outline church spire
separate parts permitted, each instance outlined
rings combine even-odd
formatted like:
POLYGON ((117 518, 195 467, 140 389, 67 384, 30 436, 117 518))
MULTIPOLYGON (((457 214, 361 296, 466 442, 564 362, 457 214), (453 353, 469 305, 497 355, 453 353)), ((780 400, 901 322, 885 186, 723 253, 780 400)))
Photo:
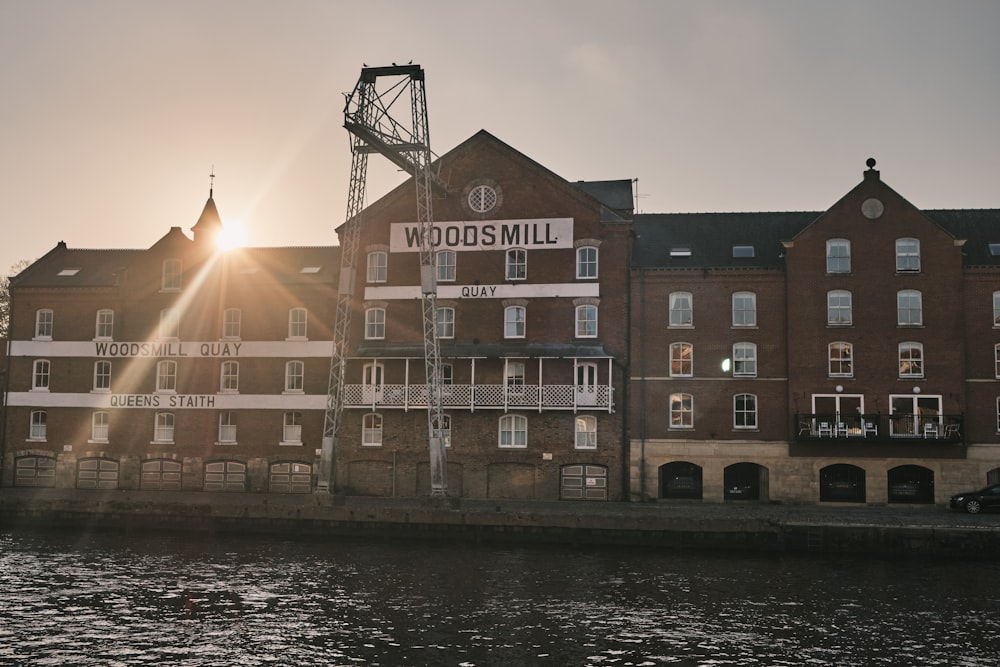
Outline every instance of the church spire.
POLYGON ((199 244, 206 243, 214 245, 216 241, 216 238, 223 228, 213 197, 215 173, 214 175, 214 165, 210 176, 210 186, 209 197, 201 214, 198 220, 191 230, 194 234, 194 241, 199 244))

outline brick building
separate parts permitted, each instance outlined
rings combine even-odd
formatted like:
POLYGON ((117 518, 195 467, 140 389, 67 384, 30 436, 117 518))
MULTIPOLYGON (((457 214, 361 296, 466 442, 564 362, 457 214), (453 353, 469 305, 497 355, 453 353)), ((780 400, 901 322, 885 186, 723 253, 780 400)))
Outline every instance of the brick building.
POLYGON ((250 248, 221 252, 214 241, 222 226, 211 195, 189 238, 176 226, 149 248, 140 250, 85 250, 60 244, 11 280, 12 310, 2 473, 2 485, 225 491, 309 491, 313 484, 313 461, 322 436, 331 343, 329 322, 334 307, 339 256, 336 248, 250 248))
POLYGON ((872 160, 862 182, 825 212, 636 215, 631 287, 633 296, 630 400, 631 498, 691 497, 714 501, 742 498, 800 502, 833 501, 883 503, 943 502, 954 492, 1000 479, 1000 210, 919 210, 882 182, 872 160))
MULTIPOLYGON (((443 368, 448 495, 459 497, 622 500, 627 489, 622 408, 627 347, 627 272, 632 193, 630 181, 569 183, 485 132, 480 132, 440 158, 436 166, 448 184, 447 194, 437 193, 433 202, 437 269, 437 328, 443 368)), ((343 415, 335 458, 335 489, 348 494, 414 496, 429 493, 426 393, 414 184, 411 179, 365 210, 355 280, 357 305, 352 316, 343 415)))

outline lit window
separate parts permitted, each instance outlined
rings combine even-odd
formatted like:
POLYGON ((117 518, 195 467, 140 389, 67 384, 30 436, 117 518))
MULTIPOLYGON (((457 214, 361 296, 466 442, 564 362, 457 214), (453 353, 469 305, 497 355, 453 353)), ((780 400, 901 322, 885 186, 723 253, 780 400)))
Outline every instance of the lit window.
POLYGON ((913 290, 902 290, 897 293, 897 302, 898 324, 901 326, 916 326, 922 324, 922 296, 920 292, 913 290))
POLYGON ((593 338, 597 336, 598 326, 598 310, 596 306, 592 305, 581 305, 576 307, 576 337, 581 338, 593 338))
POLYGON ((47 414, 45 410, 33 410, 30 416, 30 424, 29 439, 34 440, 45 440, 47 435, 47 414))
POLYGON ((746 326, 751 327, 757 325, 756 314, 756 295, 751 292, 735 292, 732 298, 732 318, 733 326, 746 326))
POLYGON ((851 343, 843 342, 835 342, 828 345, 828 372, 831 377, 853 377, 853 347, 851 343))
POLYGON ((291 308, 289 314, 288 337, 292 339, 305 339, 307 336, 307 321, 308 313, 305 308, 291 308))
POLYGON ((842 290, 831 290, 827 295, 828 324, 838 326, 851 325, 853 316, 852 311, 852 296, 851 292, 842 290))
POLYGON ((377 340, 384 339, 385 335, 385 308, 370 308, 365 311, 365 339, 372 340, 377 340))
POLYGON ((693 326, 693 320, 692 295, 687 292, 674 292, 669 295, 669 309, 670 307, 669 322, 670 326, 693 326))
POLYGON ((509 249, 506 253, 506 280, 526 280, 526 251, 523 249, 509 249))
POLYGON ((693 345, 685 342, 677 342, 670 345, 670 376, 675 377, 691 377, 693 374, 693 345))
POLYGON ((896 250, 896 272, 919 272, 921 268, 920 247, 920 241, 915 238, 902 238, 896 240, 895 244, 896 250))
POLYGON ((383 420, 381 415, 377 413, 364 414, 363 422, 362 445, 373 447, 382 445, 383 427, 383 420))
POLYGON ((224 361, 221 366, 220 391, 224 393, 236 393, 239 389, 239 362, 233 361, 224 361))
POLYGON ((223 338, 228 339, 239 339, 241 335, 241 313, 240 309, 232 308, 224 310, 223 317, 223 338))
POLYGON ((693 395, 685 393, 674 393, 670 395, 670 428, 693 428, 693 395))
POLYGON ((49 391, 51 366, 49 360, 36 360, 33 365, 32 390, 39 391, 49 391))
POLYGON ((826 242, 827 273, 849 273, 851 270, 851 252, 850 241, 843 239, 831 239, 826 242))
POLYGON ((457 257, 455 252, 450 250, 439 250, 435 252, 435 261, 437 269, 437 280, 443 282, 454 282, 456 279, 456 261, 457 257))
POLYGON ((436 332, 438 338, 449 339, 454 338, 455 332, 455 309, 451 307, 438 307, 435 314, 436 332))
POLYGON ((97 311, 96 315, 95 334, 95 339, 100 340, 109 340, 113 338, 113 311, 110 309, 102 309, 97 311))
POLYGON ((283 421, 283 436, 282 441, 286 443, 302 443, 302 413, 295 411, 284 412, 283 421))
POLYGON ((740 342, 733 345, 733 376, 754 377, 757 375, 757 344, 748 342, 740 342))
POLYGON ((575 448, 580 449, 596 449, 597 445, 597 418, 591 415, 578 415, 575 420, 575 448))
POLYGON ((222 411, 219 415, 219 422, 218 439, 219 443, 235 444, 237 440, 237 432, 236 413, 233 411, 222 411))
POLYGON ((752 394, 738 394, 734 396, 734 427, 737 429, 753 429, 757 428, 757 397, 752 394))
POLYGON ((54 312, 49 309, 40 309, 36 313, 35 339, 51 340, 53 333, 54 312))
POLYGON ((157 362, 156 392, 176 392, 177 370, 176 362, 168 360, 157 362))
POLYGON ((367 282, 372 283, 379 283, 386 282, 387 278, 387 253, 383 251, 376 251, 368 254, 367 259, 367 282))
POLYGON ((91 439, 96 442, 107 442, 109 439, 109 413, 105 411, 98 411, 93 413, 92 418, 92 428, 91 439))
POLYGON ((579 279, 593 279, 598 277, 598 248, 591 246, 584 246, 577 249, 576 258, 577 256, 577 268, 576 277, 579 279))
POLYGON ((160 311, 159 332, 160 339, 174 339, 179 337, 179 316, 176 310, 170 309, 165 309, 160 311))
POLYGON ((109 392, 111 387, 110 382, 112 365, 110 361, 97 361, 94 366, 94 371, 93 390, 99 392, 109 392))
POLYGON ((154 441, 158 443, 172 443, 174 440, 174 434, 175 418, 174 413, 162 412, 156 414, 154 430, 154 441))
POLYGON ((181 288, 182 268, 182 264, 180 260, 174 259, 169 259, 163 262, 162 269, 162 276, 161 289, 169 291, 179 290, 181 288))
POLYGON ((525 338, 526 321, 526 309, 522 306, 510 306, 505 308, 504 315, 505 324, 504 327, 504 338, 525 338))
POLYGON ((300 393, 304 391, 304 362, 296 360, 286 362, 285 379, 285 393, 300 393))
POLYGON ((500 418, 499 423, 499 447, 504 448, 527 448, 527 418, 521 415, 515 415, 509 414, 500 418))
POLYGON ((899 378, 906 378, 923 377, 923 347, 921 343, 913 342, 904 342, 899 344, 898 348, 899 358, 899 378))

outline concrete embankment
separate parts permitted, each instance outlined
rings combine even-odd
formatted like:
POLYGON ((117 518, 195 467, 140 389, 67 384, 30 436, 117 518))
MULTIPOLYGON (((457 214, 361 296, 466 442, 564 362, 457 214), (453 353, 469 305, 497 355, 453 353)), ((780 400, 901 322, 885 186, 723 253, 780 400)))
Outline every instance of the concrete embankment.
POLYGON ((809 553, 896 556, 960 556, 970 558, 993 558, 1000 548, 1000 515, 968 516, 935 506, 832 506, 680 502, 632 503, 604 503, 521 501, 398 499, 343 497, 323 495, 221 494, 185 492, 98 491, 0 488, 0 529, 54 527, 85 530, 190 531, 332 538, 358 536, 386 539, 442 539, 487 542, 520 542, 648 546, 658 548, 777 553, 809 553))

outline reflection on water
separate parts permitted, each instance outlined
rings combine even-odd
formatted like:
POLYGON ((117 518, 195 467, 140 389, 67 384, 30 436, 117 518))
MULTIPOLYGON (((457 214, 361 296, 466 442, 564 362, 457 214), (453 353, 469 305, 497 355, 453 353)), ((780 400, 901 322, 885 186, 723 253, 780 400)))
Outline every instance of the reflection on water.
POLYGON ((995 665, 1000 654, 1000 566, 981 562, 826 560, 789 557, 744 557, 601 548, 478 546, 463 544, 353 541, 340 543, 190 535, 62 534, 24 531, 0 535, 0 665, 449 665, 469 667, 491 665, 995 665))

